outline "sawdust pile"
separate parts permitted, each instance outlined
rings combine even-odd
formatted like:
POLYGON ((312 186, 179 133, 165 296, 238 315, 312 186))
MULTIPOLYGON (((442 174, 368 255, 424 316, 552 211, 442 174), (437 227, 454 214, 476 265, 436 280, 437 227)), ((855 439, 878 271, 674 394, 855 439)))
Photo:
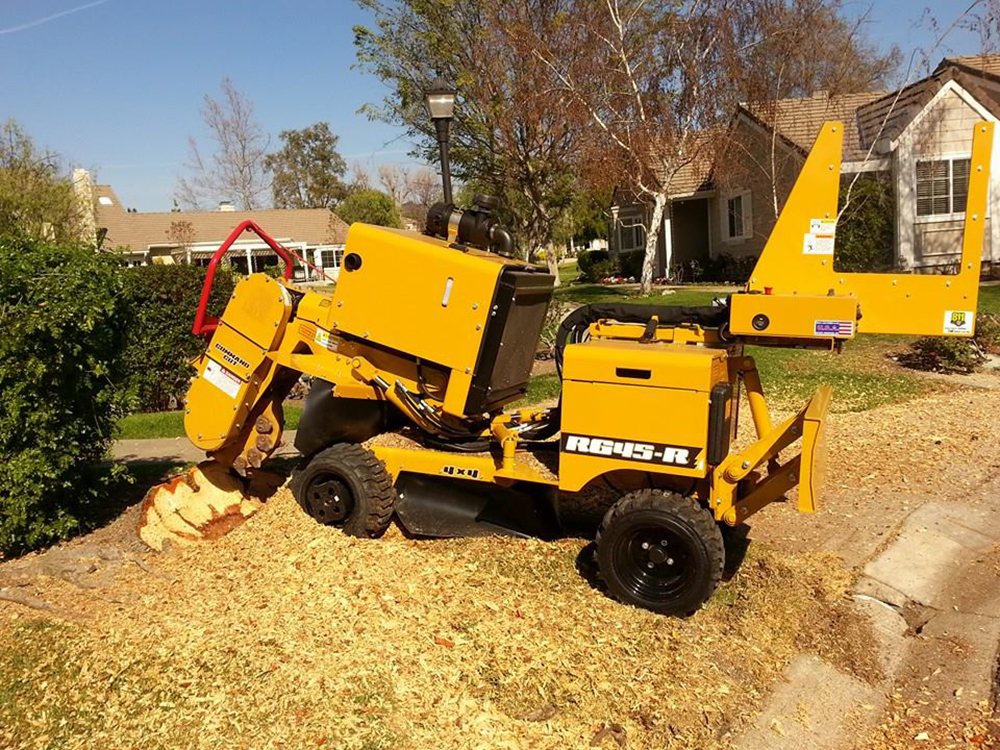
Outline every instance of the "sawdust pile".
POLYGON ((383 540, 358 540, 313 523, 283 489, 250 521, 212 544, 147 557, 147 566, 122 566, 113 588, 96 593, 45 577, 33 585, 32 593, 86 616, 81 622, 46 621, 11 603, 0 603, 0 639, 7 653, 0 663, 0 747, 173 747, 528 748, 618 747, 707 748, 726 745, 798 648, 813 648, 856 668, 868 643, 853 634, 844 645, 846 573, 828 557, 780 556, 754 549, 703 612, 682 622, 610 602, 576 570, 587 542, 576 538, 553 543, 497 538, 436 541, 407 540, 395 529, 383 540))

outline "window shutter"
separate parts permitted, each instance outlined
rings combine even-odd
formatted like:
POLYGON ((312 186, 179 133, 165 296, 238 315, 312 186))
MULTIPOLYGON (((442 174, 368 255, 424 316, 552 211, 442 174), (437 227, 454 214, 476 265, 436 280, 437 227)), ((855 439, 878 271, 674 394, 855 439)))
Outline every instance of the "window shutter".
POLYGON ((753 222, 752 199, 751 191, 746 191, 742 194, 743 216, 743 237, 749 239, 753 237, 753 222))
POLYGON ((953 206, 952 211, 955 213, 961 213, 966 211, 969 182, 971 159, 959 159, 952 162, 952 200, 953 206))

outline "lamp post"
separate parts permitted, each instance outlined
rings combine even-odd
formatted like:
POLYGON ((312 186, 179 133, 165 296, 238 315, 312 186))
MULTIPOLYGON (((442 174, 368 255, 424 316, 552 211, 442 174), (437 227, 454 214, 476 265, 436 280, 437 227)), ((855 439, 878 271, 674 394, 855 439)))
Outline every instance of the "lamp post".
POLYGON ((445 204, 453 203, 448 155, 449 129, 453 116, 456 91, 439 75, 424 93, 425 101, 429 114, 435 124, 440 156, 442 176, 442 184, 445 204))

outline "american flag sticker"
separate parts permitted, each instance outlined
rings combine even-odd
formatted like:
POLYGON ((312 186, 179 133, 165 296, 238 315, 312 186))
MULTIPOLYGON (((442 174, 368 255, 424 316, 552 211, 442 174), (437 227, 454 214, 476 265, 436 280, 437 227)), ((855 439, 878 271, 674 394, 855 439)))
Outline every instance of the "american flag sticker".
POLYGON ((854 332, 854 321, 848 320, 816 320, 814 323, 814 334, 818 336, 851 337, 854 332))

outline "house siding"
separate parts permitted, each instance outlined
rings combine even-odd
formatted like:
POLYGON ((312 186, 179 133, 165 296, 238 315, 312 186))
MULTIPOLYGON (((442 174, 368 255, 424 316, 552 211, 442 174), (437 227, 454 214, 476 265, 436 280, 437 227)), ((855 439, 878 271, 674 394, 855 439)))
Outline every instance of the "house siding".
POLYGON ((757 124, 741 116, 734 125, 734 135, 730 149, 721 160, 717 179, 718 191, 710 201, 711 255, 729 254, 733 256, 760 255, 776 222, 774 191, 776 187, 779 213, 787 199, 804 162, 801 153, 779 138, 774 143, 774 163, 772 171, 772 141, 769 133, 757 124), (744 239, 731 240, 725 237, 728 196, 747 190, 751 195, 752 236, 744 239), (771 174, 777 175, 773 182, 771 174))
MULTIPOLYGON (((968 103, 955 84, 948 84, 899 137, 894 156, 897 196, 897 257, 904 267, 931 271, 954 264, 960 258, 964 218, 961 214, 937 217, 917 217, 916 164, 921 160, 964 157, 971 153, 973 126, 984 118, 995 119, 968 103)), ((987 229, 983 245, 983 260, 996 262, 1000 241, 997 222, 987 219, 987 229)), ((995 146, 991 169, 989 214, 996 215, 1000 198, 997 150, 995 146)))

